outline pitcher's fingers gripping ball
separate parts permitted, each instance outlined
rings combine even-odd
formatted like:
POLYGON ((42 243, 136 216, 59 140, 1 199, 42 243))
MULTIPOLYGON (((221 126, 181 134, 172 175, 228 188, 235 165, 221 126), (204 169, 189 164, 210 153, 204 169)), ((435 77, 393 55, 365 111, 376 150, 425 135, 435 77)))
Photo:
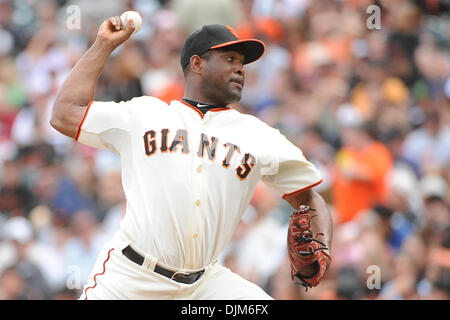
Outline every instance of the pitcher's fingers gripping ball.
POLYGON ((290 263, 292 280, 297 279, 306 289, 317 286, 323 277, 331 262, 331 256, 324 251, 328 249, 324 243, 316 238, 324 235, 321 233, 314 235, 311 226, 311 219, 317 215, 311 215, 311 211, 317 211, 309 206, 300 205, 298 210, 296 210, 291 214, 289 224, 287 240, 287 246, 290 263))
POLYGON ((132 32, 135 33, 139 31, 142 25, 142 19, 141 15, 138 12, 134 11, 127 11, 123 13, 120 15, 121 29, 125 29, 127 25, 129 20, 132 20, 135 28, 136 29, 132 32))

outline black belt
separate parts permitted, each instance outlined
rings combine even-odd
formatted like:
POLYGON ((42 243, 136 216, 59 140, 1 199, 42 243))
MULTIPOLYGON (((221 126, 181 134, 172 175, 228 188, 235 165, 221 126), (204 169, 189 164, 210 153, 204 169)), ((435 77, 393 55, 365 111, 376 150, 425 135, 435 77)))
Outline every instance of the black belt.
MULTIPOLYGON (((187 284, 191 284, 198 280, 201 276, 203 274, 204 270, 199 271, 194 273, 184 273, 172 271, 164 268, 156 264, 153 271, 162 275, 168 278, 178 282, 187 284)), ((141 266, 144 262, 144 257, 134 250, 131 246, 128 246, 121 251, 128 259, 141 266)))

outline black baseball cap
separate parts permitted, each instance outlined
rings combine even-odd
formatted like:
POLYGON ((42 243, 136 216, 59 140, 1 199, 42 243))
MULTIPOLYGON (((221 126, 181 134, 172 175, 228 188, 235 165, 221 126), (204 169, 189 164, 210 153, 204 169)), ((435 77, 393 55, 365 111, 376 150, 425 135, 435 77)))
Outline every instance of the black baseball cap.
POLYGON ((200 29, 190 34, 187 38, 183 47, 180 58, 180 62, 183 69, 190 63, 190 58, 194 55, 200 55, 209 50, 227 47, 231 47, 244 55, 244 65, 255 61, 263 55, 266 47, 262 41, 255 39, 240 39, 234 30, 229 26, 217 24, 211 24, 209 25, 205 25, 200 29))

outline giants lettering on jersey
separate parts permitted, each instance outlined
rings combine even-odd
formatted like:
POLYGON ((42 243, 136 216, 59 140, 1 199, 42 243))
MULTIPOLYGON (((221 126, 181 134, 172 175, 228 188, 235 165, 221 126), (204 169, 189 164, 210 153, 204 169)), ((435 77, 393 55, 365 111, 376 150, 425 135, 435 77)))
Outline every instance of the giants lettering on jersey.
MULTIPOLYGON (((160 153, 175 152, 181 147, 181 152, 185 154, 189 153, 188 135, 186 130, 178 129, 171 144, 169 145, 168 137, 169 129, 162 129, 160 132, 160 145, 159 149, 160 153)), ((216 150, 219 145, 219 138, 212 136, 210 139, 206 134, 202 133, 200 136, 199 147, 196 155, 202 158, 206 155, 209 160, 214 161, 216 154, 216 150)), ((242 157, 240 165, 235 169, 237 177, 242 180, 246 179, 256 163, 256 159, 251 153, 245 153, 242 157)), ((147 156, 151 156, 158 150, 157 139, 157 132, 153 130, 149 130, 143 135, 145 153, 147 156)), ((227 169, 229 168, 232 159, 236 152, 240 154, 241 152, 239 146, 228 142, 222 145, 227 151, 226 155, 222 162, 222 166, 227 169)))

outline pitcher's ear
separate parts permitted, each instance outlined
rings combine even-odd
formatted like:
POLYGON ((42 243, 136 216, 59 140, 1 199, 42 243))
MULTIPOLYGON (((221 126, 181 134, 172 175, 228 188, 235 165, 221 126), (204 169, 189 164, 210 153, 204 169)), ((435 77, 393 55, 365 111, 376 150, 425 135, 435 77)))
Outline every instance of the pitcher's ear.
POLYGON ((192 55, 190 59, 190 68, 191 72, 196 73, 200 73, 203 67, 205 61, 202 59, 197 55, 192 55))

